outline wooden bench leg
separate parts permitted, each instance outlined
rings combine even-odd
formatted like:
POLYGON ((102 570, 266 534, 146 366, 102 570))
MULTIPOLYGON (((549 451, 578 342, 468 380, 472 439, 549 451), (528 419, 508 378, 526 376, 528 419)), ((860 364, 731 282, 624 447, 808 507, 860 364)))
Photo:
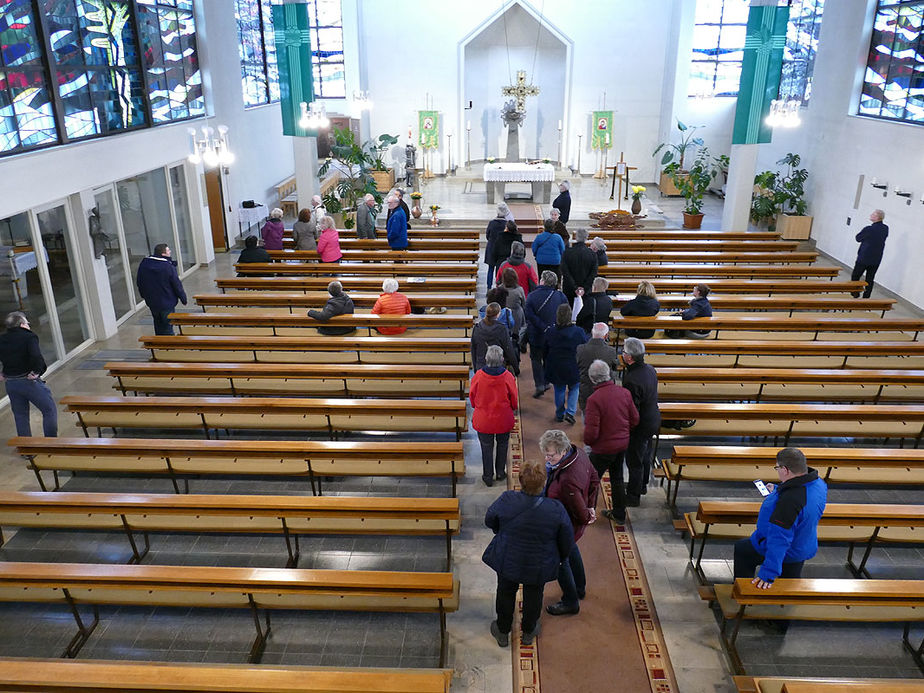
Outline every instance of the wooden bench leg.
POLYGON ((737 650, 736 641, 745 610, 745 606, 739 606, 739 610, 734 619, 734 626, 730 636, 726 635, 726 631, 727 621, 723 618, 722 626, 720 630, 721 638, 731 661, 734 674, 741 675, 745 673, 744 667, 737 650))
POLYGON ((97 605, 93 605, 93 621, 87 626, 81 617, 76 605, 68 590, 63 588, 62 592, 70 608, 78 629, 78 631, 68 644, 61 656, 72 659, 76 657, 82 647, 92 634, 99 622, 99 609, 97 605))
POLYGON ((299 538, 297 534, 293 535, 290 532, 285 518, 283 517, 281 521, 288 557, 286 565, 287 568, 293 568, 297 566, 300 557, 299 538))
POLYGON ((851 542, 846 566, 856 578, 872 578, 866 567, 867 562, 877 538, 881 528, 877 526, 867 543, 861 560, 859 565, 855 565, 852 560, 854 549, 854 543, 851 542))
POLYGON ((144 547, 143 551, 139 551, 133 532, 127 521, 126 515, 122 514, 121 517, 123 527, 131 547, 132 553, 132 557, 128 563, 131 564, 139 564, 149 552, 150 546, 148 532, 142 532, 144 543, 144 547))
POLYGON ((45 485, 39 469, 34 465, 34 456, 29 455, 25 457, 29 460, 27 467, 32 470, 42 491, 45 492, 48 490, 45 485))
POLYGON ((698 553, 695 562, 693 562, 693 545, 695 542, 695 538, 691 536, 691 543, 690 558, 693 565, 694 572, 701 585, 707 583, 701 564, 709 529, 709 525, 707 524, 704 529, 701 539, 698 553))
POLYGON ((916 647, 911 643, 909 639, 911 623, 907 622, 904 627, 903 632, 903 646, 912 656, 921 671, 924 672, 924 639, 918 647, 916 647))
POLYGON ((440 649, 439 662, 438 666, 443 669, 446 665, 447 644, 446 639, 447 635, 446 618, 446 613, 443 605, 443 601, 441 598, 439 602, 440 628, 440 649))
POLYGON ((259 663, 265 649, 266 641, 271 631, 271 627, 269 610, 265 610, 265 628, 261 627, 261 622, 258 609, 251 593, 247 595, 257 634, 251 649, 248 661, 250 663, 259 663))

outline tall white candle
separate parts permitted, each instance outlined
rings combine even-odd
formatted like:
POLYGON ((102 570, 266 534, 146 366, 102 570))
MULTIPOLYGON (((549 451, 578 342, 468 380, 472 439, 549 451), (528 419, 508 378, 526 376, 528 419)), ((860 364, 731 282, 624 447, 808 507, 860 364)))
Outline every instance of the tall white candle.
POLYGON ((471 129, 471 120, 467 121, 466 129, 470 131, 471 129))
POLYGON ((559 131, 562 130, 562 120, 559 119, 558 122, 558 128, 557 128, 559 131))

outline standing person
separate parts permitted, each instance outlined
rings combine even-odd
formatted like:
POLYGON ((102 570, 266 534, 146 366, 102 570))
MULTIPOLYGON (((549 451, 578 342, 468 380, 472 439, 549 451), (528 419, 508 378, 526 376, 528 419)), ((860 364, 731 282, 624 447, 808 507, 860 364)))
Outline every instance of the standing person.
MULTIPOLYGON (((639 424, 631 431, 626 456, 628 471, 628 481, 626 491, 626 507, 639 507, 641 495, 646 494, 651 465, 651 439, 659 430, 661 423, 661 417, 658 405, 658 382, 656 370, 644 361, 645 348, 643 342, 636 338, 626 338, 622 355, 625 370, 623 377, 623 387, 629 391, 639 414, 639 424)), ((625 520, 617 515, 615 519, 620 521, 625 520)))
POLYGON ((342 254, 339 239, 339 234, 335 227, 333 218, 329 216, 323 216, 319 222, 321 233, 317 243, 317 248, 321 262, 330 263, 339 263, 342 259, 342 254))
POLYGON ((408 228, 407 217, 404 211, 399 205, 399 200, 395 195, 391 195, 385 200, 389 210, 389 216, 386 225, 386 231, 388 246, 393 250, 406 250, 408 246, 408 228))
POLYGON ((374 239, 377 237, 375 228, 376 218, 376 204, 375 197, 371 194, 366 194, 363 199, 363 202, 358 206, 356 220, 357 237, 363 239, 374 239))
POLYGON ((538 285, 538 275, 531 265, 527 264, 525 260, 526 256, 525 246, 520 241, 513 241, 509 257, 498 267, 496 279, 499 285, 502 280, 502 275, 505 270, 509 268, 513 270, 517 277, 518 284, 522 289, 525 297, 538 285))
POLYGON ((526 300, 525 311, 527 333, 535 390, 533 397, 538 399, 552 386, 545 380, 545 334, 547 328, 555 323, 558 307, 563 304, 567 304, 567 299, 563 293, 557 290, 558 277, 553 271, 546 270, 542 273, 540 286, 530 293, 526 300))
POLYGON ((587 341, 587 336, 582 329, 573 324, 571 317, 572 309, 566 303, 558 306, 556 314, 556 325, 546 329, 546 381, 554 385, 555 418, 558 423, 564 421, 574 425, 579 392, 580 375, 578 371, 576 349, 587 341))
POLYGON ((312 214, 309 209, 304 208, 299 211, 297 220, 293 225, 293 238, 296 250, 313 251, 317 251, 317 223, 312 221, 312 214))
MULTIPOLYGON (((398 292, 399 285, 397 280, 393 278, 387 278, 383 281, 382 288, 383 292, 377 300, 372 309, 373 314, 387 315, 389 314, 402 315, 411 314, 410 304, 406 295, 398 292)), ((407 326, 391 326, 376 328, 379 333, 385 335, 393 335, 403 333, 407 330, 407 326)))
MULTIPOLYGON (((638 284, 636 297, 629 301, 619 309, 622 316, 636 316, 649 317, 656 316, 659 312, 660 306, 654 285, 646 279, 638 284)), ((625 332, 627 337, 634 337, 640 339, 647 339, 653 337, 655 330, 639 330, 627 329, 625 332)))
MULTIPOLYGON (((888 226, 883 223, 884 217, 884 210, 876 209, 870 215, 869 219, 872 223, 863 228, 856 236, 855 240, 860 243, 857 258, 851 276, 851 281, 858 281, 865 272, 866 288, 863 293, 863 298, 870 298, 876 273, 881 262, 884 251, 885 242, 888 236, 888 226)), ((854 298, 860 297, 860 292, 851 292, 854 298)))
POLYGON ((495 262, 495 247, 500 237, 506 230, 507 221, 506 217, 509 212, 508 206, 504 202, 497 204, 496 211, 496 217, 488 222, 485 232, 486 243, 484 255, 484 261, 488 268, 486 278, 486 288, 490 289, 494 281, 496 267, 495 262))
POLYGON ((175 309, 178 302, 187 305, 187 296, 178 275, 175 263, 171 259, 172 251, 166 243, 155 245, 152 255, 143 259, 139 265, 136 280, 140 295, 150 309, 154 323, 155 335, 173 335, 174 331, 168 317, 175 309))
POLYGON ((320 220, 327 215, 326 209, 323 205, 321 195, 312 195, 311 204, 310 218, 308 222, 310 231, 314 234, 316 242, 320 236, 320 220))
POLYGON ((579 601, 584 598, 586 591, 586 576, 581 555, 577 543, 588 525, 596 520, 596 507, 599 484, 599 478, 583 449, 573 445, 567 435, 562 430, 547 430, 539 440, 540 452, 544 455, 548 477, 545 489, 546 497, 559 500, 564 505, 572 524, 575 543, 569 555, 559 566, 558 580, 562 591, 561 600, 545 609, 551 615, 577 614, 580 610, 579 601))
POLYGON ((598 267, 606 266, 608 263, 607 249, 605 243, 602 238, 598 236, 593 239, 589 245, 590 248, 596 253, 597 259, 598 267))
POLYGON ((559 210, 553 207, 550 212, 549 219, 553 222, 552 231, 561 237, 565 247, 566 248, 570 247, 570 236, 564 222, 560 219, 561 215, 559 210))
POLYGON ((758 516, 756 529, 750 537, 737 541, 734 547, 734 578, 749 578, 759 589, 769 589, 777 577, 800 578, 804 563, 818 552, 817 526, 825 507, 827 488, 815 469, 808 467, 805 456, 798 448, 791 447, 778 451, 775 467, 780 483, 774 488, 770 484, 771 493, 764 498, 758 516))
POLYGON ((525 329, 526 321, 525 314, 526 294, 520 284, 518 274, 512 266, 503 267, 501 272, 502 286, 507 292, 506 307, 510 309, 514 319, 514 327, 517 345, 520 351, 526 353, 526 338, 525 329))
MULTIPOLYGON (((388 196, 395 196, 397 203, 397 208, 400 208, 404 213, 408 228, 410 226, 409 221, 411 217, 410 211, 407 205, 404 201, 404 190, 400 188, 394 188, 388 196)), ((390 219, 394 212, 393 208, 390 207, 386 218, 386 222, 390 219)))
POLYGON ((559 210, 561 222, 567 224, 570 217, 571 202, 570 189, 570 182, 564 179, 559 186, 560 193, 552 203, 552 207, 559 210))
POLYGON ((507 490, 489 507, 485 517, 485 525, 493 531, 495 536, 481 559, 497 573, 496 618, 491 624, 490 631, 500 647, 508 647, 518 587, 523 585, 522 634, 522 645, 531 645, 539 631, 544 585, 556 577, 560 564, 568 558, 574 544, 572 525, 568 513, 560 501, 543 495, 547 477, 545 467, 535 462, 524 461, 518 475, 521 491, 507 490))
POLYGON ((586 401, 593 391, 593 384, 590 379, 589 368, 594 361, 600 360, 608 364, 614 378, 620 367, 619 354, 618 350, 607 343, 609 332, 609 327, 607 323, 597 322, 592 327, 590 340, 577 348, 577 362, 580 375, 579 405, 583 412, 586 407, 586 401))
MULTIPOLYGON (((349 314, 354 314, 354 305, 352 300, 343 290, 341 282, 332 280, 327 287, 330 297, 322 310, 311 309, 307 312, 308 316, 321 322, 326 322, 336 315, 349 314)), ((356 328, 349 326, 323 326, 318 328, 318 332, 323 335, 342 335, 354 332, 356 328)))
POLYGON ((576 319, 576 324, 589 334, 593 325, 599 322, 609 323, 613 305, 612 299, 607 292, 609 283, 606 278, 597 276, 592 283, 590 292, 582 297, 583 305, 576 319))
POLYGON ((44 437, 57 437, 57 407, 49 388, 41 378, 47 367, 40 349, 38 336, 31 331, 28 319, 23 312, 17 311, 8 314, 5 319, 6 332, 0 336, 0 361, 2 365, 2 379, 5 383, 18 436, 31 437, 30 403, 34 404, 42 414, 44 437))
POLYGON ((566 247, 560 236, 554 233, 554 224, 549 218, 543 222, 543 231, 535 237, 531 245, 531 249, 537 264, 537 271, 540 276, 547 270, 552 271, 556 276, 560 274, 561 259, 566 247))
POLYGON ((514 414, 518 408, 516 381, 512 373, 504 367, 504 354, 500 346, 492 345, 487 348, 484 358, 484 365, 475 372, 470 384, 470 401, 473 409, 472 428, 477 432, 482 454, 483 469, 482 480, 488 487, 493 486, 494 480, 503 481, 507 476, 507 462, 510 434, 515 422, 514 414))
POLYGON ((475 324, 471 337, 471 358, 474 370, 478 370, 484 367, 487 350, 492 344, 501 348, 506 362, 514 371, 515 376, 519 374, 517 353, 513 346, 508 326, 497 319, 501 312, 501 307, 497 302, 487 304, 484 319, 475 324))
MULTIPOLYGON (((503 232, 499 234, 495 242, 492 263, 495 267, 499 267, 503 263, 510 257, 513 243, 518 241, 522 246, 523 238, 519 232, 516 223, 512 221, 507 221, 503 232)), ((495 277, 495 281, 499 281, 499 277, 495 277)), ((523 256, 525 259, 525 251, 523 256)))
POLYGON ((283 210, 279 208, 275 208, 271 211, 267 221, 261 230, 261 234, 264 246, 266 250, 283 250, 283 244, 284 227, 283 222, 283 210))
POLYGON ((621 522, 625 522, 625 488, 623 471, 625 454, 630 438, 630 431, 639 424, 639 413, 628 390, 614 383, 609 363, 596 359, 589 367, 589 377, 595 389, 586 402, 583 439, 590 448, 589 458, 600 478, 608 470, 610 477, 612 510, 603 512, 605 517, 621 522))
POLYGON ((573 302, 578 288, 583 288, 585 293, 591 293, 593 281, 597 276, 598 263, 596 253, 586 245, 588 234, 586 229, 580 228, 575 231, 575 242, 571 247, 566 249, 562 255, 561 264, 561 269, 563 280, 563 290, 569 301, 573 302))

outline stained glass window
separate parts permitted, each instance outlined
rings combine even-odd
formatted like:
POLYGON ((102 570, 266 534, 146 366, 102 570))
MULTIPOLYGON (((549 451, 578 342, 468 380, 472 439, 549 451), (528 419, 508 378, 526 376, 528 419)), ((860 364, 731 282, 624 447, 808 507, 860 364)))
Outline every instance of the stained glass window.
POLYGON ((876 13, 868 61, 858 113, 863 115, 904 121, 914 123, 924 123, 924 39, 921 34, 924 23, 924 0, 907 1, 891 0, 880 0, 876 13))
MULTIPOLYGON (((697 0, 692 49, 693 53, 688 92, 689 96, 737 96, 739 87, 749 9, 749 0, 697 0)), ((811 78, 820 30, 824 0, 792 0, 783 65, 781 97, 804 97, 802 102, 807 104, 811 86, 811 78)))
POLYGON ((0 155, 124 131, 204 115, 204 102, 196 53, 195 30, 191 0, 0 0, 0 155), (48 74, 54 87, 48 90, 48 74))
MULTIPOLYGON (((280 0, 235 0, 241 63, 244 102, 247 107, 279 101, 278 71, 271 9, 273 4, 282 4, 280 0)), ((307 7, 311 32, 314 85, 315 96, 319 98, 346 98, 341 0, 308 0, 307 7)))

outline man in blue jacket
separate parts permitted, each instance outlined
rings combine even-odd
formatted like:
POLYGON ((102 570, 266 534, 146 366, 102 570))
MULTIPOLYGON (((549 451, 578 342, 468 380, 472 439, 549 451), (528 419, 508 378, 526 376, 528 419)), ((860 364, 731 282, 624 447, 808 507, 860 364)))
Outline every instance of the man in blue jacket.
MULTIPOLYGON (((851 275, 851 281, 858 281, 865 271, 866 288, 863 294, 863 298, 870 298, 875 276, 882 259, 886 239, 888 235, 888 226, 883 223, 884 213, 880 208, 872 212, 869 219, 872 223, 864 228, 856 235, 855 240, 860 243, 857 259, 851 275)), ((851 294, 856 298, 861 295, 858 291, 851 294)))
POLYGON ((400 205, 400 201, 396 195, 390 195, 386 200, 386 204, 390 212, 386 224, 386 236, 389 247, 393 250, 406 250, 408 246, 408 219, 403 209, 400 205))
POLYGON ((780 482, 764 500, 759 512, 756 529, 749 538, 737 541, 734 548, 734 578, 752 578, 752 583, 762 589, 769 589, 777 577, 800 578, 804 562, 817 554, 817 526, 825 507, 827 488, 815 469, 808 468, 804 454, 798 448, 785 448, 778 453, 775 466, 780 482))
POLYGON ((156 335, 174 335, 174 330, 167 316, 175 310, 178 301, 187 304, 187 296, 178 275, 175 263, 171 259, 171 250, 167 244, 162 243, 155 246, 153 254, 143 259, 139 266, 136 280, 139 292, 152 313, 156 335))

